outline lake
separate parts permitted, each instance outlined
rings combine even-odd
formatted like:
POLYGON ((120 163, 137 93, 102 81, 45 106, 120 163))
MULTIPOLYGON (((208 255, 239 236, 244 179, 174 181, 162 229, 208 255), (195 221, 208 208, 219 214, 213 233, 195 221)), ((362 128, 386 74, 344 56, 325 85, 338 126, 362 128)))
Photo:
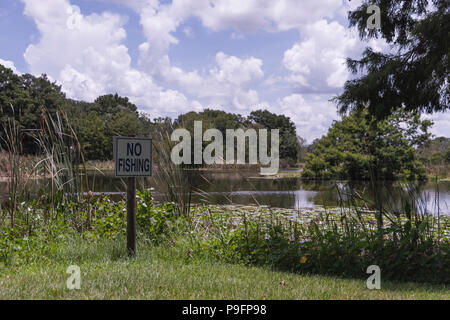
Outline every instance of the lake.
MULTIPOLYGON (((328 207, 336 207, 341 203, 345 206, 351 205, 350 190, 356 191, 372 207, 371 203, 375 196, 381 198, 386 209, 393 211, 403 207, 405 202, 414 203, 420 212, 437 213, 450 215, 450 181, 414 183, 386 182, 380 182, 374 187, 370 182, 316 181, 303 181, 297 178, 270 179, 258 177, 257 173, 253 171, 189 171, 189 178, 193 186, 192 203, 260 205, 284 208, 309 208, 321 206, 328 207), (201 190, 202 194, 197 193, 201 190)), ((114 177, 112 172, 90 172, 89 177, 89 184, 96 194, 106 193, 117 199, 125 196, 124 192, 126 188, 123 180, 114 177)), ((153 187, 156 200, 164 200, 164 186, 156 184, 156 178, 139 178, 138 183, 138 188, 153 187)), ((36 190, 49 181, 44 179, 33 182, 31 188, 36 190)), ((0 182, 0 194, 4 199, 6 195, 6 182, 0 182)))

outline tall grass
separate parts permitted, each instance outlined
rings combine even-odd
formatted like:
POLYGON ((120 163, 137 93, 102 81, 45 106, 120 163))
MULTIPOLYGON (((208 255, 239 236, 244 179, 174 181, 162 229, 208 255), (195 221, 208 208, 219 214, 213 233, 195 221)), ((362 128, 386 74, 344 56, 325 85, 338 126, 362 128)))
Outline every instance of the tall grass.
MULTIPOLYGON (((67 201, 82 203, 86 202, 87 220, 87 227, 90 228, 90 223, 91 219, 89 206, 90 198, 86 193, 89 189, 88 180, 86 173, 86 167, 81 145, 66 113, 60 108, 53 116, 43 107, 42 114, 41 127, 39 131, 34 132, 33 136, 42 153, 43 159, 39 164, 43 169, 46 176, 50 176, 50 193, 47 192, 51 205, 51 212, 53 215, 58 214, 57 206, 62 204, 67 201)), ((65 210, 61 210, 65 219, 67 213, 65 210)))
MULTIPOLYGON (((9 193, 8 203, 9 217, 12 229, 15 229, 15 221, 17 209, 17 204, 20 197, 24 190, 23 175, 20 158, 22 151, 22 133, 13 117, 7 118, 6 123, 3 124, 4 135, 3 142, 6 148, 9 169, 9 173, 7 186, 9 193)), ((15 113, 14 107, 11 105, 11 110, 15 113)))
POLYGON ((33 136, 44 157, 42 164, 47 174, 51 175, 52 187, 52 191, 57 190, 63 190, 66 196, 77 199, 83 191, 88 188, 86 176, 81 174, 85 173, 85 163, 80 143, 75 132, 72 127, 68 118, 64 111, 60 109, 53 116, 44 109, 43 112, 43 121, 40 129, 33 136))
POLYGON ((166 131, 158 132, 158 137, 152 141, 158 158, 158 167, 155 176, 159 185, 165 187, 165 197, 166 201, 173 202, 180 214, 190 218, 191 200, 193 190, 188 171, 183 166, 174 164, 171 158, 171 152, 173 144, 170 138, 171 129, 166 131))
MULTIPOLYGON (((13 116, 8 118, 3 123, 4 133, 2 142, 5 146, 9 164, 8 189, 9 194, 8 201, 9 219, 11 223, 11 229, 15 229, 19 203, 23 202, 34 201, 45 207, 44 220, 45 224, 59 212, 66 212, 57 208, 63 206, 65 201, 86 202, 84 191, 88 189, 88 183, 81 146, 67 116, 62 109, 58 109, 53 115, 43 106, 41 110, 40 129, 20 129, 13 116), (31 136, 34 140, 40 151, 32 168, 25 168, 24 158, 22 152, 22 142, 25 136, 31 136), (43 184, 37 194, 32 194, 28 187, 32 176, 49 179, 48 185, 43 184)), ((28 229, 29 216, 21 218, 22 222, 21 229, 28 229)), ((90 220, 89 215, 87 219, 88 225, 90 220)))

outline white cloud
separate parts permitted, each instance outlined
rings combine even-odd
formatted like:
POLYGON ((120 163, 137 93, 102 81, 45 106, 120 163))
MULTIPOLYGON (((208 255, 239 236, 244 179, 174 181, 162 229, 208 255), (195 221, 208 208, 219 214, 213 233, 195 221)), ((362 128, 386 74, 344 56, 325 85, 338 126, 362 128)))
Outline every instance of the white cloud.
MULTIPOLYGON (((107 12, 97 14, 83 15, 78 7, 71 5, 69 0, 48 0, 44 1, 22 0, 25 4, 24 13, 35 21, 41 36, 38 42, 29 46, 24 55, 31 72, 35 74, 46 73, 61 84, 70 97, 91 101, 101 94, 117 92, 121 95, 126 96, 142 110, 149 111, 151 116, 176 116, 180 113, 192 110, 199 111, 205 106, 247 114, 253 109, 266 108, 275 113, 288 115, 296 124, 299 134, 311 141, 326 133, 333 120, 338 118, 335 105, 328 101, 333 93, 339 91, 349 75, 345 65, 346 56, 358 57, 366 44, 360 42, 355 31, 351 31, 331 19, 342 18, 344 6, 342 0, 306 0, 302 1, 294 0, 174 0, 168 4, 155 0, 104 0, 128 5, 139 14, 145 41, 139 47, 139 62, 137 68, 131 66, 131 57, 124 43, 127 36, 125 29, 127 18, 121 15, 107 12), (293 29, 300 31, 301 39, 285 52, 281 64, 289 73, 287 77, 282 74, 264 74, 262 57, 234 56, 221 51, 216 53, 214 62, 200 70, 187 71, 180 67, 172 65, 169 56, 170 47, 179 43, 174 33, 180 28, 187 38, 194 36, 194 30, 186 23, 189 18, 197 18, 208 31, 231 30, 231 38, 238 39, 253 31, 277 32, 293 29), (293 84, 302 94, 285 92, 271 103, 260 101, 259 94, 269 87, 272 93, 286 90, 286 84, 293 84)), ((386 49, 385 44, 379 40, 368 43, 380 51, 386 49)), ((447 130, 450 120, 443 119, 435 130, 447 130)))
POLYGON ((245 38, 244 34, 235 32, 232 32, 230 36, 231 39, 236 40, 241 40, 245 39, 245 38))
POLYGON ((244 33, 262 30, 273 32, 299 28, 324 17, 332 17, 334 13, 342 4, 341 0, 325 0, 321 1, 311 0, 303 0, 300 7, 298 0, 281 0, 277 1, 267 0, 174 0, 168 4, 161 4, 156 1, 150 1, 145 5, 131 5, 140 14, 143 31, 147 41, 140 45, 140 64, 152 73, 155 67, 168 52, 171 45, 179 43, 177 38, 173 34, 184 21, 191 17, 197 17, 208 30, 216 31, 228 29, 235 29, 238 33, 231 34, 233 38, 240 37, 244 33))
MULTIPOLYGON (((335 10, 339 8, 342 4, 341 0, 325 0, 321 1, 309 0, 302 0, 300 4, 298 0, 281 0, 277 1, 267 0, 220 0, 216 1, 211 1, 212 5, 203 5, 200 10, 193 13, 200 18, 204 26, 214 31, 217 31, 231 28, 244 33, 259 30, 272 31, 283 31, 295 28, 299 28, 303 25, 324 17, 332 17, 335 10)), ((210 1, 202 1, 207 3, 210 1)))
MULTIPOLYGON (((332 0, 318 1, 312 0, 302 1, 301 6, 297 0, 282 0, 278 1, 264 0, 249 0, 245 1, 237 0, 173 0, 170 4, 149 3, 146 7, 139 10, 144 33, 147 41, 140 45, 140 66, 159 80, 172 84, 176 84, 179 88, 198 98, 208 99, 207 104, 230 104, 238 109, 242 109, 244 101, 258 104, 257 98, 258 94, 256 90, 251 91, 250 87, 263 77, 263 73, 261 69, 262 61, 256 58, 242 59, 226 56, 220 52, 216 56, 217 67, 210 70, 209 74, 201 74, 197 71, 186 72, 179 67, 172 67, 168 55, 171 45, 176 45, 179 41, 173 34, 188 18, 197 17, 208 30, 214 31, 234 29, 231 38, 241 38, 245 33, 261 30, 274 32, 300 28, 324 17, 332 17, 334 13, 342 4, 341 0, 332 0)), ((337 65, 335 73, 331 74, 328 81, 330 85, 335 86, 339 84, 345 70, 345 66, 339 66, 340 60, 335 60, 330 63, 337 65)), ((301 80, 302 74, 296 73, 291 76, 301 80)))
POLYGON ((5 60, 4 60, 0 58, 0 64, 7 68, 11 69, 15 74, 19 74, 19 75, 22 73, 17 70, 13 61, 5 60))
POLYGON ((165 90, 154 82, 153 78, 149 75, 131 67, 131 60, 127 48, 123 43, 126 37, 124 26, 126 18, 119 15, 106 12, 101 14, 81 15, 79 7, 70 5, 69 0, 49 0, 37 3, 31 0, 23 0, 25 7, 24 13, 35 21, 41 35, 40 42, 29 46, 24 55, 32 74, 46 73, 61 84, 69 97, 91 101, 100 95, 117 92, 121 95, 128 96, 130 100, 142 107, 151 107, 151 114, 176 113, 185 111, 189 106, 189 102, 183 94, 174 90, 165 90))
POLYGON ((277 104, 271 108, 273 112, 280 114, 280 113, 290 117, 292 121, 296 124, 297 130, 297 134, 307 139, 308 143, 311 143, 314 139, 319 138, 326 133, 333 120, 340 118, 337 114, 335 105, 329 102, 327 95, 311 94, 307 94, 303 95, 299 94, 293 94, 277 100, 277 104))
POLYGON ((259 104, 259 100, 258 93, 254 90, 245 91, 239 90, 235 95, 233 99, 233 105, 237 110, 246 112, 251 108, 259 104))
POLYGON ((370 46, 376 51, 387 51, 388 47, 384 40, 373 39, 368 43, 364 43, 359 40, 356 30, 350 30, 344 27, 336 21, 328 22, 323 19, 308 25, 301 29, 302 40, 295 44, 284 53, 283 65, 291 74, 285 79, 304 92, 335 92, 343 87, 344 83, 349 79, 351 75, 347 68, 346 63, 346 57, 359 58, 363 50, 366 46, 370 46))
POLYGON ((260 30, 271 31, 283 31, 299 27, 325 17, 331 18, 342 5, 342 0, 302 0, 300 4, 298 0, 248 0, 244 1, 240 0, 174 0, 168 4, 161 4, 156 1, 139 1, 137 5, 136 0, 129 5, 141 14, 141 21, 147 38, 152 42, 168 45, 177 41, 171 35, 184 20, 190 17, 197 17, 205 27, 213 31, 232 29, 244 33, 260 30))
POLYGON ((448 137, 450 137, 450 112, 437 112, 439 113, 431 114, 426 114, 421 117, 424 119, 433 120, 434 124, 429 131, 437 137, 443 136, 448 137))
POLYGON ((159 76, 167 83, 177 86, 184 92, 186 92, 200 99, 207 100, 207 104, 217 104, 226 105, 241 110, 248 108, 252 105, 259 103, 258 94, 255 90, 251 89, 264 75, 262 68, 263 63, 262 60, 252 57, 245 59, 241 59, 237 57, 228 55, 222 52, 217 52, 215 59, 216 65, 208 70, 205 74, 200 74, 196 71, 190 72, 185 72, 180 68, 171 66, 169 59, 167 55, 163 57, 158 65, 159 76))
POLYGON ((188 26, 184 26, 186 27, 183 27, 183 32, 187 38, 191 38, 191 39, 195 37, 195 36, 194 32, 192 28, 188 26))
POLYGON ((211 73, 219 83, 232 83, 240 87, 247 87, 255 80, 262 78, 264 74, 261 69, 263 63, 262 60, 253 57, 243 60, 233 56, 228 56, 222 52, 216 54, 216 61, 219 68, 211 71, 211 73))
POLYGON ((320 20, 312 24, 306 26, 302 31, 304 40, 296 44, 290 49, 285 52, 283 61, 284 67, 291 72, 287 80, 299 87, 308 91, 323 92, 332 92, 337 88, 341 88, 349 76, 346 66, 346 57, 355 55, 360 47, 358 39, 336 21, 328 23, 326 20, 320 20))

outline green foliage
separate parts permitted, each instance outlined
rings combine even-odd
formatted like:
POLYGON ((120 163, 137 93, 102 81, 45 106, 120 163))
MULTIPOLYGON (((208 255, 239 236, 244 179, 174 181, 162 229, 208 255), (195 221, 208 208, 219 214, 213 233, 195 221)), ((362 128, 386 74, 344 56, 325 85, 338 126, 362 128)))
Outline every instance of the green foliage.
POLYGON ((219 110, 215 110, 207 109, 203 111, 198 113, 193 111, 180 115, 174 122, 174 127, 182 127, 190 131, 193 136, 194 121, 202 121, 203 130, 206 130, 212 128, 218 129, 225 137, 226 129, 233 129, 244 128, 248 126, 248 120, 241 116, 241 115, 229 113, 219 110))
MULTIPOLYGON (((293 165, 298 160, 300 149, 294 124, 288 117, 271 113, 267 111, 255 111, 247 118, 237 114, 228 113, 224 111, 207 109, 199 113, 195 112, 189 112, 181 115, 173 121, 168 118, 158 118, 151 121, 148 115, 138 113, 136 105, 132 104, 128 98, 110 94, 98 97, 93 103, 84 102, 67 99, 61 91, 61 87, 49 81, 45 74, 38 78, 28 74, 18 76, 11 70, 0 65, 0 119, 2 123, 9 118, 14 118, 20 131, 24 135, 23 144, 23 153, 36 155, 41 151, 30 133, 43 128, 46 114, 51 117, 55 117, 57 110, 63 110, 67 115, 79 141, 86 160, 111 160, 113 151, 112 142, 113 136, 152 136, 155 140, 162 136, 170 135, 174 128, 183 127, 191 131, 193 138, 194 121, 203 121, 203 131, 212 128, 217 128, 225 137, 226 129, 258 129, 263 128, 280 130, 280 158, 293 165)), ((4 144, 0 141, 0 147, 5 148, 4 144)), ((0 138, 5 136, 0 131, 0 138)))
MULTIPOLYGON (((202 128, 203 132, 209 129, 214 128, 220 130, 225 140, 226 134, 226 129, 267 129, 271 130, 276 129, 280 129, 280 158, 284 163, 294 165, 300 157, 300 147, 298 138, 296 134, 296 129, 294 124, 289 117, 272 113, 266 110, 261 110, 253 111, 247 118, 237 114, 228 113, 224 111, 207 109, 201 112, 190 112, 180 115, 174 122, 174 128, 182 127, 190 131, 193 142, 194 130, 194 121, 202 121, 202 128)), ((204 148, 208 143, 204 142, 204 148)), ((248 143, 245 148, 248 150, 248 143)))
POLYGON ((439 165, 450 164, 450 138, 442 137, 438 137, 431 140, 426 143, 417 149, 417 154, 419 159, 426 165, 439 165))
POLYGON ((174 204, 167 202, 159 206, 155 206, 153 198, 151 193, 151 189, 148 189, 137 193, 137 224, 141 232, 151 241, 156 244, 160 244, 168 241, 174 238, 180 230, 185 224, 185 222, 175 209, 174 204))
POLYGON ((144 117, 139 117, 136 106, 128 101, 128 98, 121 97, 116 94, 114 95, 105 95, 98 98, 92 104, 73 101, 68 101, 66 107, 78 136, 87 160, 108 160, 112 159, 113 154, 112 140, 114 136, 148 136, 150 133, 150 128, 146 127, 148 119, 144 117))
MULTIPOLYGON (((98 97, 93 103, 82 102, 66 99, 65 95, 57 84, 48 80, 46 74, 38 77, 29 74, 19 75, 14 74, 12 70, 0 65, 0 122, 4 124, 11 118, 15 120, 18 129, 23 136, 22 143, 22 154, 39 155, 42 150, 33 137, 36 131, 45 129, 45 117, 55 118, 58 111, 62 111, 67 115, 80 143, 87 160, 107 160, 112 159, 112 137, 117 135, 128 136, 148 136, 153 129, 153 125, 147 117, 138 113, 135 105, 129 102, 128 98, 110 94, 98 97)), ((5 149, 5 133, 0 130, 0 149, 5 149)))
POLYGON ((85 158, 91 160, 93 159, 104 160, 111 158, 112 151, 110 151, 111 139, 107 134, 105 121, 101 119, 95 111, 92 111, 87 114, 83 114, 80 118, 81 125, 78 126, 77 134, 81 142, 85 158))
MULTIPOLYGON (((43 125, 42 116, 43 113, 48 113, 54 117, 58 107, 62 107, 65 100, 65 96, 61 91, 61 87, 54 82, 50 82, 45 74, 40 77, 36 77, 29 74, 19 75, 14 74, 12 70, 0 65, 0 121, 3 125, 9 117, 15 120, 20 131, 30 132, 32 130, 41 129, 43 125)), ((24 154, 34 154, 38 151, 38 147, 31 136, 25 135, 22 142, 24 154)), ((2 140, 5 138, 4 133, 0 131, 0 148, 4 148, 5 146, 2 140)))
POLYGON ((294 165, 299 158, 300 154, 300 147, 298 138, 296 132, 295 124, 291 121, 289 117, 282 115, 278 115, 265 110, 252 111, 249 117, 249 120, 266 128, 271 130, 276 129, 280 129, 280 159, 284 159, 292 162, 294 165))
MULTIPOLYGON (((163 247, 177 246, 179 253, 188 263, 197 257, 239 264, 267 266, 279 270, 300 273, 324 274, 360 278, 367 278, 365 271, 368 265, 376 264, 380 266, 385 280, 424 282, 446 284, 450 283, 449 273, 450 263, 449 221, 444 218, 438 222, 430 217, 417 218, 411 215, 391 216, 393 222, 378 232, 375 227, 375 220, 370 216, 361 216, 352 211, 339 214, 324 212, 314 216, 300 214, 301 220, 293 219, 293 213, 285 214, 272 209, 228 207, 203 206, 196 208, 190 218, 177 214, 172 203, 156 205, 149 189, 138 193, 137 204, 137 215, 138 237, 147 243, 163 247)), ((118 239, 126 234, 126 206, 124 201, 111 201, 108 197, 100 196, 83 203, 62 200, 57 207, 58 215, 46 223, 44 217, 45 209, 39 201, 21 204, 16 223, 21 226, 13 229, 5 225, 0 226, 0 264, 8 268, 43 261, 54 262, 61 247, 71 247, 75 241, 91 246, 107 239, 118 239), (89 211, 92 216, 90 225, 86 221, 89 211)), ((114 254, 120 256, 120 248, 114 254)))
MULTIPOLYGON (((58 245, 66 245, 74 239, 80 239, 84 241, 93 242, 103 239, 113 239, 126 234, 126 201, 113 201, 108 197, 103 195, 78 201, 72 201, 60 192, 54 201, 55 211, 53 215, 49 216, 49 205, 46 198, 42 197, 37 200, 21 203, 17 209, 16 226, 12 228, 4 224, 0 225, 0 264, 7 265, 23 264, 39 258, 39 253, 47 255, 58 245)), ((176 211, 172 203, 166 203, 159 205, 155 204, 150 190, 145 190, 137 193, 137 209, 136 218, 138 234, 144 237, 155 244, 160 244, 171 240, 187 226, 187 221, 182 219, 176 211)))
POLYGON ((339 121, 334 122, 327 135, 315 143, 313 151, 307 155, 306 162, 302 177, 312 179, 377 180, 389 180, 401 178, 414 179, 423 179, 425 175, 423 166, 418 160, 415 153, 415 148, 426 142, 429 137, 428 128, 432 123, 428 121, 422 121, 419 116, 399 111, 388 119, 380 121, 365 111, 360 112, 353 112, 339 121))
POLYGON ((207 255, 225 262, 267 266, 284 271, 312 274, 321 274, 360 278, 365 278, 367 266, 375 264, 381 267, 383 279, 410 282, 450 283, 450 261, 448 257, 450 253, 450 244, 448 236, 443 239, 429 231, 436 227, 436 221, 425 218, 415 220, 404 218, 377 232, 373 221, 350 212, 338 217, 328 214, 321 215, 307 222, 292 221, 282 216, 245 215, 241 217, 236 225, 236 220, 239 216, 236 212, 229 214, 225 212, 214 213, 202 210, 198 219, 201 226, 192 238, 195 255, 207 255))
POLYGON ((408 111, 421 112, 432 112, 449 110, 450 91, 448 86, 449 64, 449 43, 450 21, 449 0, 434 0, 432 8, 428 6, 430 1, 426 0, 411 1, 407 0, 398 1, 382 0, 365 0, 355 11, 349 12, 350 27, 357 27, 361 38, 367 40, 375 38, 383 38, 396 49, 396 53, 384 53, 376 52, 370 48, 366 49, 361 60, 347 59, 348 68, 355 74, 363 73, 361 77, 346 82, 343 93, 334 99, 339 105, 341 114, 351 110, 367 108, 371 114, 384 119, 403 107, 408 111), (371 16, 367 12, 368 5, 379 5, 381 13, 381 30, 367 28, 367 19, 371 16))

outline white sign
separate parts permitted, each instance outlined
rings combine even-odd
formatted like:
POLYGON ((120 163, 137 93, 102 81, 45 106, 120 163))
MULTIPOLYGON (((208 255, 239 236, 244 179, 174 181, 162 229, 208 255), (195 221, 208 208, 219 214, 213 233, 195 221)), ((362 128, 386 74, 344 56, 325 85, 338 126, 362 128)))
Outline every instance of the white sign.
POLYGON ((113 145, 115 165, 115 177, 127 177, 150 176, 152 175, 152 139, 148 138, 122 137, 114 137, 113 141, 113 145))

